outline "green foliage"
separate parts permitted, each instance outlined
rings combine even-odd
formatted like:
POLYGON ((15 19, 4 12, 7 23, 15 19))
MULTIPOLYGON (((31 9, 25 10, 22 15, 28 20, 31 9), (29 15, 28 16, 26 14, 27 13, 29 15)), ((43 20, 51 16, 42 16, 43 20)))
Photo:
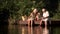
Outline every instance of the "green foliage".
POLYGON ((53 19, 60 19, 60 13, 56 13, 53 17, 53 19))
POLYGON ((56 28, 53 29, 53 34, 60 34, 60 27, 58 27, 56 28))
POLYGON ((47 7, 47 8, 49 11, 53 16, 51 17, 58 19, 56 18, 60 19, 60 12, 59 14, 60 10, 60 0, 59 0, 58 4, 59 4, 54 13, 53 9, 52 11, 50 7, 52 6, 50 3, 52 2, 49 0, 44 1, 46 0, 0 0, 0 14, 2 10, 5 9, 9 10, 9 17, 13 19, 18 19, 16 20, 21 19, 22 14, 23 15, 27 15, 28 17, 30 13, 31 13, 34 8, 36 8, 40 11, 38 12, 41 12, 42 7, 47 7), (48 5, 50 4, 51 6, 48 5), (56 12, 57 12, 57 13, 56 14, 56 12))

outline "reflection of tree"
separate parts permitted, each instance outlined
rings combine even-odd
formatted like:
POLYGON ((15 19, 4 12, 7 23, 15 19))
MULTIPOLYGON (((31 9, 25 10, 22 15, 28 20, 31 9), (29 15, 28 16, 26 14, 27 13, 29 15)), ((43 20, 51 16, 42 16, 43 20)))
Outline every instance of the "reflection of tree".
POLYGON ((9 25, 8 28, 8 33, 11 34, 17 34, 18 32, 17 26, 15 25, 9 25))

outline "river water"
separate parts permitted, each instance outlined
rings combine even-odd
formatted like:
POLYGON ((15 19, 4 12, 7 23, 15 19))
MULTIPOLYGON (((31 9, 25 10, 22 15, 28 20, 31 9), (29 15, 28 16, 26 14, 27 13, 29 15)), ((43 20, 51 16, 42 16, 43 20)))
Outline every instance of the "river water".
POLYGON ((53 26, 52 27, 50 26, 46 27, 42 26, 33 26, 35 27, 30 26, 20 25, 0 25, 0 34, 60 34, 60 27, 55 26, 57 27, 53 26))

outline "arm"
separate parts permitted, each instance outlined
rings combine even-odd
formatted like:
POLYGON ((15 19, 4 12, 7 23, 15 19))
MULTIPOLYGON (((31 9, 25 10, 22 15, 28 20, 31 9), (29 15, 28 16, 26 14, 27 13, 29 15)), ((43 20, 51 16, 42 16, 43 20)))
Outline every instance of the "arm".
POLYGON ((48 16, 46 17, 41 17, 44 19, 50 17, 48 16))

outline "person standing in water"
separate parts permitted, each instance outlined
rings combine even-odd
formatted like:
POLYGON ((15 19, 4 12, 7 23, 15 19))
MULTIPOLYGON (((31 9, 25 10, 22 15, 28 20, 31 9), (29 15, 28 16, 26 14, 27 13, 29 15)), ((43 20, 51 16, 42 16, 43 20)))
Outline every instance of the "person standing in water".
POLYGON ((42 19, 40 22, 40 26, 42 23, 43 20, 45 24, 46 27, 47 25, 48 18, 49 16, 49 12, 44 8, 43 7, 42 12, 43 12, 42 19))

